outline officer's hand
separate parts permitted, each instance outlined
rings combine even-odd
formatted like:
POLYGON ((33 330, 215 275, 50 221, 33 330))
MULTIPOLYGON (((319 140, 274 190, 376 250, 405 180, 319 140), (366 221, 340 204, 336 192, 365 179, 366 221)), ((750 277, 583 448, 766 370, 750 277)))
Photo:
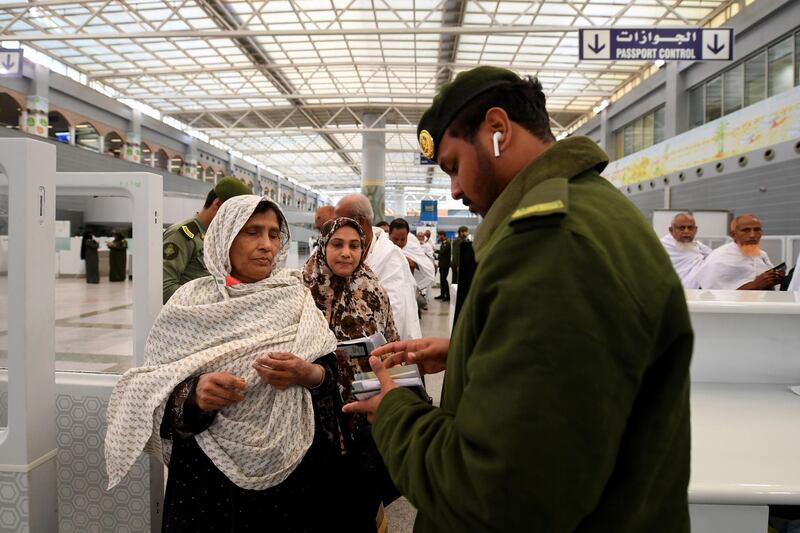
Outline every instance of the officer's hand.
POLYGON ((385 368, 390 368, 399 364, 417 364, 423 374, 434 374, 445 370, 449 344, 449 338, 425 338, 392 342, 380 347, 373 351, 371 355, 378 357, 384 361, 385 368))
POLYGON ((293 385, 298 385, 310 388, 320 385, 325 377, 325 371, 323 367, 317 364, 311 363, 290 353, 274 352, 262 357, 258 357, 252 365, 264 383, 271 385, 280 390, 284 390, 293 385))
POLYGON ((194 401, 201 410, 206 411, 216 411, 235 403, 242 401, 244 398, 243 393, 247 388, 247 384, 243 378, 224 372, 213 372, 200 375, 195 391, 194 401))
POLYGON ((381 390, 379 394, 366 400, 353 402, 346 404, 343 408, 344 413, 365 413, 369 422, 373 422, 374 417, 384 396, 390 391, 399 386, 393 381, 384 365, 378 357, 372 356, 369 360, 370 365, 381 385, 381 390))

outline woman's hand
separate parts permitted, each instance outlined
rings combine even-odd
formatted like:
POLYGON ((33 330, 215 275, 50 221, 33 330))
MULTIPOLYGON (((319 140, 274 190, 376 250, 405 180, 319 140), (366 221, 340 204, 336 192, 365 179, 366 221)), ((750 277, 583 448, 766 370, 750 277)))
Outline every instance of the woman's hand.
POLYGON ((244 400, 243 392, 247 389, 247 383, 243 378, 224 372, 213 372, 200 375, 195 390, 194 401, 199 408, 204 411, 216 411, 233 404, 244 400))
POLYGON ((313 388, 319 386, 325 378, 325 369, 320 365, 311 363, 290 353, 276 352, 256 359, 252 366, 259 375, 264 383, 271 385, 280 390, 284 390, 293 385, 298 385, 308 388, 313 388))

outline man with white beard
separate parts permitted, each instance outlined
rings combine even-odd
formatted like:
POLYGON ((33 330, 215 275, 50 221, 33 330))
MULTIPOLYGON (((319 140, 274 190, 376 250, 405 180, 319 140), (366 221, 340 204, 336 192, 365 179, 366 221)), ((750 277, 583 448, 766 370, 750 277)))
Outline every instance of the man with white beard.
POLYGON ((698 229, 693 216, 689 213, 680 213, 674 217, 669 228, 669 233, 661 237, 661 242, 668 254, 675 270, 679 277, 683 286, 688 289, 695 289, 699 288, 695 275, 705 259, 712 251, 709 247, 695 240, 698 229))
POLYGON ((419 243, 423 249, 426 255, 431 261, 435 266, 435 250, 432 244, 429 240, 428 236, 430 232, 429 230, 424 233, 420 231, 417 232, 416 237, 419 243))
POLYGON ((697 278, 700 288, 705 289, 766 290, 771 290, 785 278, 785 270, 775 270, 766 252, 762 251, 760 245, 763 230, 761 221, 754 214, 744 214, 735 218, 731 225, 731 235, 733 242, 723 245, 712 252, 698 271, 697 278))

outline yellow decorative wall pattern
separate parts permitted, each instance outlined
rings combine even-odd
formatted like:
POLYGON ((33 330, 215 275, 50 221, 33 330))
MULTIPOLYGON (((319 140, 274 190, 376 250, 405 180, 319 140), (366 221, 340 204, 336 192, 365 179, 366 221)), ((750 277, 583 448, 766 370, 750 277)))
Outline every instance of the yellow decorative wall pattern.
POLYGON ((800 138, 800 86, 772 97, 703 125, 634 154, 610 163, 602 174, 616 186, 621 187, 638 183, 713 161, 741 154, 779 143, 800 138))

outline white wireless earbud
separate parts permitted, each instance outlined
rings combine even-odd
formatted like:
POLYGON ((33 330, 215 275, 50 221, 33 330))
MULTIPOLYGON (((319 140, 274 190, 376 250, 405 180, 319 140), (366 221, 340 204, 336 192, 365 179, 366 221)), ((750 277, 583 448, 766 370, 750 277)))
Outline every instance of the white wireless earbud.
POLYGON ((500 150, 499 143, 503 136, 501 132, 500 131, 496 131, 493 135, 493 140, 494 156, 497 158, 501 157, 500 156, 500 150))

